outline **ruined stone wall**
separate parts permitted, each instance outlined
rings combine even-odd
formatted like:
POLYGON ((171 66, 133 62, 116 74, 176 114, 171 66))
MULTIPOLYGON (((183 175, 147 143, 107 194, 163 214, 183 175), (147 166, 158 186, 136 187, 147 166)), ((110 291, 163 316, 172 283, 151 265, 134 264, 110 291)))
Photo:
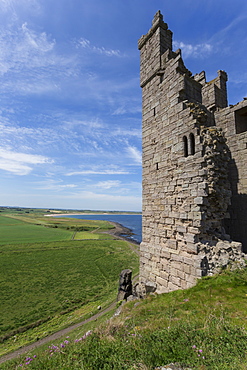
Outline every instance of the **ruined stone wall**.
POLYGON ((231 204, 229 207, 229 217, 224 222, 227 233, 229 233, 233 239, 243 243, 243 250, 247 253, 247 167, 246 163, 247 155, 247 98, 241 102, 233 106, 230 106, 215 113, 215 120, 217 127, 220 127, 225 133, 227 139, 227 143, 230 151, 229 178, 231 185, 232 197, 231 204))
POLYGON ((141 84, 143 97, 143 240, 141 244, 140 271, 140 281, 144 283, 150 281, 156 284, 158 293, 192 286, 199 277, 218 270, 221 261, 223 266, 230 261, 235 262, 241 260, 241 245, 232 243, 222 227, 222 220, 226 218, 231 194, 227 173, 228 162, 231 158, 224 134, 215 124, 215 110, 226 104, 225 75, 221 70, 213 83, 207 85, 204 72, 193 77, 184 65, 180 50, 172 52, 171 33, 164 21, 159 11, 155 16, 151 30, 138 41, 141 57, 141 84), (209 106, 201 105, 204 100, 209 106))

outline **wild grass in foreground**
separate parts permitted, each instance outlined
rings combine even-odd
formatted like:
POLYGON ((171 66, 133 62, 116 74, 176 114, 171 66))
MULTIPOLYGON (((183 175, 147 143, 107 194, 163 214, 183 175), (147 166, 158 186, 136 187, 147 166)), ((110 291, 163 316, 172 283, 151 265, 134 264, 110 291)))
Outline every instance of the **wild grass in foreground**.
POLYGON ((136 300, 125 305, 120 315, 107 321, 91 332, 87 327, 84 332, 76 332, 76 337, 72 332, 69 338, 64 338, 57 342, 51 344, 41 351, 36 351, 18 359, 2 365, 1 369, 56 369, 113 370, 134 369, 150 370, 160 366, 176 362, 184 366, 200 370, 211 369, 224 370, 247 369, 247 325, 246 321, 247 309, 247 270, 231 272, 227 271, 217 276, 200 280, 196 286, 187 290, 181 290, 166 294, 150 296, 142 301, 136 300))

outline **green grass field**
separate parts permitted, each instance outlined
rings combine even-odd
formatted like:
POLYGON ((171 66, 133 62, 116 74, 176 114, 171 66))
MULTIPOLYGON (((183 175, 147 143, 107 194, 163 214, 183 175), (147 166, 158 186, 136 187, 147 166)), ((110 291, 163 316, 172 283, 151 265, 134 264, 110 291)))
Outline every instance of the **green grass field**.
POLYGON ((9 245, 1 248, 0 259, 1 268, 0 273, 0 288, 1 292, 0 299, 1 314, 0 329, 0 338, 18 328, 27 326, 32 323, 63 314, 66 310, 75 309, 88 303, 96 301, 102 304, 111 297, 116 296, 117 292, 119 274, 123 268, 132 268, 136 274, 138 270, 138 258, 129 248, 127 242, 121 241, 93 241, 79 241, 59 242, 19 245, 9 245))
POLYGON ((106 221, 83 220, 63 217, 65 218, 45 217, 39 213, 22 213, 10 212, 0 214, 0 245, 20 243, 26 243, 45 242, 69 240, 73 239, 77 240, 84 239, 112 239, 110 235, 103 233, 113 227, 113 225, 106 221))
POLYGON ((16 219, 8 217, 0 216, 0 244, 17 243, 23 243, 44 242, 48 242, 62 240, 70 240, 74 233, 70 230, 65 230, 57 228, 50 228, 43 225, 37 225, 29 223, 16 219))
POLYGON ((111 235, 108 235, 104 232, 113 227, 110 223, 103 221, 89 221, 65 218, 44 217, 40 212, 20 213, 10 212, 0 214, 0 305, 1 309, 0 326, 0 355, 10 350, 27 343, 70 324, 86 315, 91 315, 98 305, 103 306, 115 299, 117 294, 119 274, 123 268, 132 268, 135 275, 138 270, 138 257, 130 249, 127 242, 118 240, 113 240, 111 235), (18 333, 18 331, 28 332, 28 335, 18 333), (41 329, 29 329, 32 325, 41 329), (81 240, 72 240, 77 238, 81 240))

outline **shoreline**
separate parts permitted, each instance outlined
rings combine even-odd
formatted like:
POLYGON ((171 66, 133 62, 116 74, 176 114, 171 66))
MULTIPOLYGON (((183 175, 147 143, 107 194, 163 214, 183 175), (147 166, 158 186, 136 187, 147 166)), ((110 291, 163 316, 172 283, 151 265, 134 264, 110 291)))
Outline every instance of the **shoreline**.
POLYGON ((131 238, 131 235, 135 235, 132 231, 132 230, 116 222, 110 221, 107 222, 111 223, 114 227, 114 229, 111 229, 105 232, 111 235, 115 236, 119 239, 126 240, 124 241, 130 242, 136 245, 140 245, 141 244, 137 241, 131 238))
MULTIPOLYGON (((130 242, 136 245, 140 245, 140 242, 131 238, 131 235, 135 235, 132 231, 132 230, 126 227, 119 223, 111 221, 107 221, 110 223, 114 226, 114 229, 111 229, 105 232, 120 239, 130 242)), ((48 214, 43 215, 46 217, 53 217, 62 216, 66 217, 67 216, 88 215, 108 215, 111 213, 69 213, 63 214, 55 213, 47 215, 48 214)), ((132 215, 132 214, 120 213, 117 214, 120 215, 132 215)), ((140 213, 135 213, 137 214, 133 214, 134 215, 138 215, 140 213)))
POLYGON ((42 216, 47 217, 52 217, 65 216, 63 217, 69 216, 71 216, 90 215, 88 216, 93 215, 91 216, 96 215, 129 215, 141 215, 141 213, 112 213, 104 212, 102 213, 61 213, 45 214, 42 216))

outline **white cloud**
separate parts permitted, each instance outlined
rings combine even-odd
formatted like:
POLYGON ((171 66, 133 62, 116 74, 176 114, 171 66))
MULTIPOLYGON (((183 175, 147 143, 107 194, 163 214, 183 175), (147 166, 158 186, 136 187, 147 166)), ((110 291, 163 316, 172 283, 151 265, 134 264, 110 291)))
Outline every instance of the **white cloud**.
POLYGON ((130 158, 131 158, 138 164, 142 164, 142 155, 141 151, 140 151, 135 147, 131 146, 130 145, 127 149, 128 154, 130 158))
POLYGON ((19 11, 20 13, 20 8, 23 12, 23 9, 29 10, 31 14, 38 13, 40 12, 40 5, 38 1, 36 0, 1 0, 1 12, 7 12, 11 13, 9 15, 16 19, 19 17, 17 15, 19 11))
POLYGON ((130 104, 130 100, 129 98, 124 106, 122 105, 113 111, 112 115, 122 115, 127 113, 131 113, 135 114, 140 113, 142 112, 141 101, 138 100, 137 105, 133 104, 133 102, 132 100, 132 104, 130 104))
POLYGON ((54 38, 45 32, 40 32, 30 27, 28 23, 24 22, 19 26, 16 24, 5 26, 0 24, 0 60, 1 90, 5 95, 14 92, 17 96, 31 94, 29 95, 49 93, 48 94, 54 93, 60 96, 66 95, 68 90, 68 81, 74 82, 77 75, 78 60, 76 53, 69 53, 67 48, 59 49, 54 38), (63 89, 64 85, 67 88, 63 89))
POLYGON ((39 189, 48 190, 54 190, 58 191, 62 190, 73 189, 77 187, 77 185, 75 184, 63 184, 63 182, 64 181, 60 180, 49 179, 43 182, 39 182, 38 185, 39 189))
POLYGON ((197 58, 202 58, 206 55, 209 55, 213 50, 213 46, 209 43, 203 43, 195 45, 190 44, 186 44, 182 42, 175 41, 173 42, 174 48, 175 50, 179 48, 182 49, 183 55, 183 57, 188 58, 188 57, 197 58))
POLYGON ((50 40, 45 32, 38 33, 30 29, 25 22, 20 28, 15 30, 11 29, 0 29, 0 67, 1 65, 0 73, 4 74, 10 71, 22 71, 24 66, 26 68, 45 67, 56 64, 52 57, 47 56, 53 49, 55 45, 55 40, 50 40))
POLYGON ((246 12, 243 12, 242 14, 238 16, 231 20, 231 21, 227 26, 223 28, 213 35, 210 41, 211 42, 215 42, 220 44, 225 43, 227 38, 227 44, 230 40, 234 39, 234 33, 237 29, 238 33, 238 35, 241 30, 240 22, 244 22, 242 29, 245 30, 246 21, 247 17, 246 12))
POLYGON ((81 170, 83 171, 78 171, 67 173, 67 176, 80 175, 126 175, 131 173, 129 171, 121 170, 81 170))
POLYGON ((128 130, 121 127, 117 127, 109 134, 112 136, 118 137, 116 136, 125 137, 133 137, 140 138, 140 140, 142 136, 141 127, 141 121, 140 124, 140 128, 138 129, 131 127, 128 130))
POLYGON ((94 185, 94 186, 98 187, 102 189, 106 189, 115 188, 120 186, 121 182, 117 180, 111 180, 109 181, 102 181, 94 185))
POLYGON ((93 129, 97 129, 104 128, 104 126, 102 122, 97 118, 89 120, 82 120, 75 118, 72 117, 71 119, 65 119, 63 122, 64 125, 68 127, 76 127, 83 126, 83 130, 86 126, 86 128, 93 129))
POLYGON ((92 45, 90 41, 89 40, 84 38, 80 38, 79 40, 75 42, 76 48, 82 48, 87 49, 93 52, 107 56, 111 57, 112 56, 117 56, 117 57, 121 56, 120 51, 118 50, 111 49, 107 49, 104 47, 99 47, 92 45))
POLYGON ((54 40, 50 41, 49 41, 46 32, 38 33, 28 28, 27 23, 24 23, 21 28, 24 37, 23 39, 25 47, 26 48, 30 50, 37 50, 42 53, 46 53, 54 48, 55 42, 54 40))
POLYGON ((116 115, 121 115, 126 113, 127 111, 125 107, 121 106, 122 107, 119 107, 111 114, 116 115))
POLYGON ((36 155, 28 154, 24 153, 14 152, 10 150, 0 149, 0 169, 7 171, 16 175, 26 175, 30 173, 35 165, 48 163, 52 163, 52 161, 48 158, 40 155, 36 155))

